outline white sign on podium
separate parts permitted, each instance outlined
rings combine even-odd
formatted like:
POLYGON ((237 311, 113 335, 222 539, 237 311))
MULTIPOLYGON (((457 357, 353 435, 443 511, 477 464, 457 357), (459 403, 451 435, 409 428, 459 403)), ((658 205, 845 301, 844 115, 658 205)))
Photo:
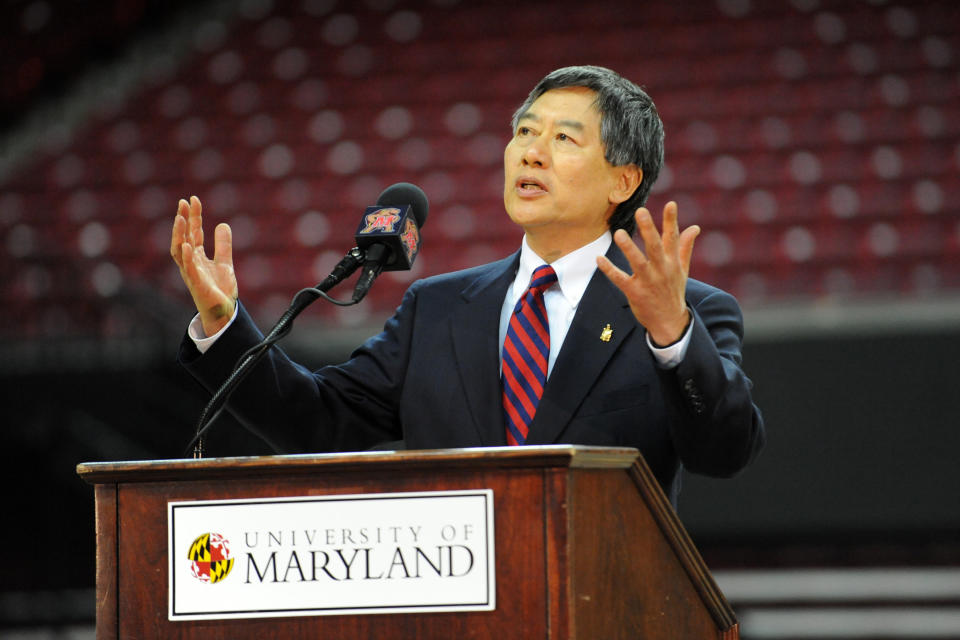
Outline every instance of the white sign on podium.
POLYGON ((493 490, 477 490, 174 502, 168 503, 169 557, 169 620, 187 620, 319 615, 495 610, 493 490))

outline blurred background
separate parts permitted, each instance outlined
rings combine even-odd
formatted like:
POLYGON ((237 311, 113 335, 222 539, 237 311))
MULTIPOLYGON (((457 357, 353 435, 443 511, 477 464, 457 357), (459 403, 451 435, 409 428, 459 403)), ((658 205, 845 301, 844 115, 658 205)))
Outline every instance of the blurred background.
MULTIPOLYGON (((412 272, 385 274, 362 305, 344 310, 319 302, 300 317, 284 347, 311 367, 337 361, 380 327, 413 279, 500 258, 516 250, 521 236, 502 210, 502 148, 510 136, 509 117, 538 79, 556 67, 573 64, 607 65, 649 89, 668 131, 666 165, 650 199, 651 210, 677 199, 682 222, 702 225, 691 274, 735 293, 745 309, 745 365, 767 423, 769 444, 757 463, 732 481, 687 477, 680 514, 740 618, 743 638, 960 638, 960 421, 957 417, 960 341, 960 5, 952 1, 819 0, 573 1, 362 0, 346 1, 7 0, 0 5, 0 374, 5 527, 0 528, 0 638, 93 638, 94 609, 93 491, 74 474, 77 462, 181 457, 206 397, 174 361, 192 306, 169 255, 170 230, 179 197, 201 197, 208 229, 223 220, 232 224, 241 296, 263 328, 271 326, 297 290, 320 281, 351 245, 360 213, 387 185, 404 180, 421 185, 432 201, 423 250, 412 272)), ((214 456, 269 453, 260 442, 224 420, 207 444, 214 456)))

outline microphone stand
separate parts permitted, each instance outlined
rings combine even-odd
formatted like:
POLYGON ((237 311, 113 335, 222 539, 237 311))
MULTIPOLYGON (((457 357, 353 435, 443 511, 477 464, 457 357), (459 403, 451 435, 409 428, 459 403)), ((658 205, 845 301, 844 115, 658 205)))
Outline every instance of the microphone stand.
MULTIPOLYGON (((324 293, 349 276, 365 262, 364 252, 355 246, 344 257, 325 279, 315 287, 304 289, 297 293, 289 307, 262 341, 241 355, 231 374, 214 393, 201 413, 198 421, 195 435, 185 448, 188 452, 192 449, 192 457, 198 459, 203 457, 204 437, 219 416, 230 395, 274 344, 289 333, 294 319, 319 297, 330 298, 324 293)), ((280 452, 275 445, 260 435, 275 451, 280 452)))

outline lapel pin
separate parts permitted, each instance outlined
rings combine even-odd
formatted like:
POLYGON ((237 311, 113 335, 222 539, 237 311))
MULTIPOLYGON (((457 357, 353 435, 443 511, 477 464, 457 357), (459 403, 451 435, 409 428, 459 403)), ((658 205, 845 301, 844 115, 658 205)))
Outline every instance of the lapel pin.
POLYGON ((606 324, 605 328, 601 331, 600 337, 601 341, 605 342, 609 342, 611 340, 613 332, 611 328, 610 324, 606 324))

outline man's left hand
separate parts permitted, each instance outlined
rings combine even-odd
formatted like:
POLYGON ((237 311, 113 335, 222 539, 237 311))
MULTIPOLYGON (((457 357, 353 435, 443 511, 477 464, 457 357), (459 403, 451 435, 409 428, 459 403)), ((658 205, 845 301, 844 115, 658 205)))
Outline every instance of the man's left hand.
POLYGON ((680 339, 689 323, 690 317, 685 298, 685 290, 694 242, 700 231, 699 226, 693 225, 680 232, 678 222, 678 206, 672 200, 664 206, 662 236, 658 231, 648 210, 644 207, 637 210, 635 217, 646 255, 624 230, 616 230, 614 240, 631 265, 632 275, 626 273, 614 265, 604 256, 598 257, 597 262, 599 268, 625 295, 638 322, 645 327, 653 343, 658 346, 670 345, 680 339))

